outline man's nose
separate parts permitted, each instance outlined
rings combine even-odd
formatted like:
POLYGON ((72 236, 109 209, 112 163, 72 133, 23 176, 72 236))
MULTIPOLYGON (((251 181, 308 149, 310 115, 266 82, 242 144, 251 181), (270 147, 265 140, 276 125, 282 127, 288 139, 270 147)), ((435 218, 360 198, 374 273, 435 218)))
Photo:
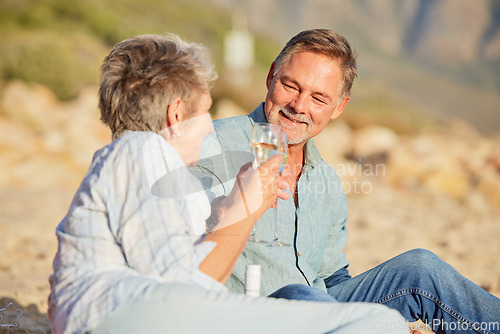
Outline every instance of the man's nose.
POLYGON ((306 94, 302 93, 298 93, 291 102, 290 105, 295 111, 297 113, 302 114, 300 113, 305 113, 307 105, 307 99, 306 94))

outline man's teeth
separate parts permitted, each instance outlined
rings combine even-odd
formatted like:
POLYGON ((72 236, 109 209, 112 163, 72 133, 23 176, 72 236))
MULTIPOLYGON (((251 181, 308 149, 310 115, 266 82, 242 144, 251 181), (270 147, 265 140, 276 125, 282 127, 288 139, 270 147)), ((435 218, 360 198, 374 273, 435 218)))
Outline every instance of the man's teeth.
POLYGON ((299 121, 289 117, 289 116, 284 113, 282 114, 288 119, 295 123, 303 123, 299 121))

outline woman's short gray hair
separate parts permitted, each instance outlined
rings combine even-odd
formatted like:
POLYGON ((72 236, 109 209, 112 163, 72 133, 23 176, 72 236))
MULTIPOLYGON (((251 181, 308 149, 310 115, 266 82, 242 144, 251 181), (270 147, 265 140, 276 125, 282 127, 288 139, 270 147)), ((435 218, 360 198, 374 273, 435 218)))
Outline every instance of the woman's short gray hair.
POLYGON ((208 55, 207 49, 201 44, 185 42, 176 35, 141 35, 119 42, 104 61, 102 68, 99 92, 99 106, 103 123, 110 127, 114 139, 118 138, 125 130, 160 132, 165 126, 168 106, 175 98, 179 97, 193 107, 199 93, 206 91, 207 84, 209 85, 218 77, 208 55))
POLYGON ((300 52, 310 52, 324 55, 338 61, 342 71, 343 79, 342 83, 339 88, 340 100, 350 95, 351 89, 353 82, 357 75, 357 71, 356 56, 345 37, 335 32, 328 29, 315 29, 303 31, 293 37, 285 46, 275 60, 275 73, 277 73, 283 64, 289 60, 293 54, 300 52))

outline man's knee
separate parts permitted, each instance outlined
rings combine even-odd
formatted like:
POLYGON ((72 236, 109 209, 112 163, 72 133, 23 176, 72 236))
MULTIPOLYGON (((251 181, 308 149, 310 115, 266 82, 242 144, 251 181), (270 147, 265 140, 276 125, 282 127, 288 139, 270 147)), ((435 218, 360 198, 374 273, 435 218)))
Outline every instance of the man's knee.
POLYGON ((382 272, 386 276, 403 278, 410 281, 419 286, 425 281, 429 280, 434 281, 435 277, 442 275, 442 273, 448 271, 450 267, 435 254, 425 249, 413 249, 402 254, 386 262, 383 266, 382 272))
POLYGON ((436 270, 442 267, 444 263, 437 255, 430 251, 423 249, 413 249, 402 254, 396 257, 394 263, 391 265, 402 269, 419 271, 422 270, 436 270))
POLYGON ((443 282, 444 279, 448 279, 455 276, 449 274, 450 272, 455 270, 443 261, 434 253, 424 249, 414 249, 400 255, 400 257, 397 262, 396 266, 391 266, 390 268, 394 277, 398 276, 413 287, 418 287, 424 289, 433 289, 438 282, 443 282))
POLYGON ((423 249, 414 249, 404 253, 406 256, 408 265, 413 266, 419 269, 422 268, 430 269, 431 268, 440 268, 444 263, 437 255, 430 251, 423 249))

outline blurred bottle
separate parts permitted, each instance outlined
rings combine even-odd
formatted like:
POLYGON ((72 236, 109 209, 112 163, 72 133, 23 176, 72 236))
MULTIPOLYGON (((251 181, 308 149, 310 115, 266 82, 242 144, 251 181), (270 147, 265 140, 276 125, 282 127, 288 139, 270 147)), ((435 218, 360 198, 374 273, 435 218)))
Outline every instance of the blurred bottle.
POLYGON ((260 295, 260 288, 261 270, 261 266, 256 264, 250 264, 246 266, 245 283, 245 294, 250 296, 259 297, 260 295))

